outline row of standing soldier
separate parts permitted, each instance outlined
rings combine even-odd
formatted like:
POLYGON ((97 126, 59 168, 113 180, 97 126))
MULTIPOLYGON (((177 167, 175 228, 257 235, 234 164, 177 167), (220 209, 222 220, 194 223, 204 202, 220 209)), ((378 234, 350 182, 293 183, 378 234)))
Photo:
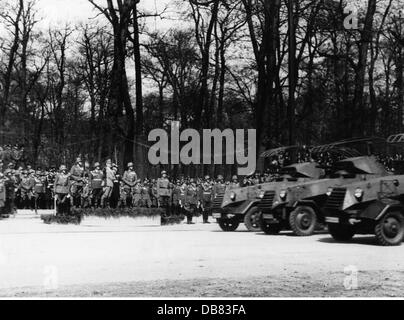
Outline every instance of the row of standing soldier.
MULTIPOLYGON (((138 178, 132 162, 128 164, 127 169, 121 178, 118 173, 118 166, 107 160, 105 169, 101 170, 100 164, 96 163, 92 171, 85 169, 81 159, 77 158, 76 162, 69 172, 66 166, 62 165, 58 173, 48 172, 36 172, 30 168, 19 171, 14 170, 10 167, 4 173, 0 173, 0 210, 9 213, 14 213, 16 204, 18 208, 43 209, 51 209, 54 200, 57 207, 57 212, 63 214, 69 213, 71 207, 133 207, 143 206, 148 207, 160 207, 164 209, 165 215, 184 213, 187 217, 190 224, 194 214, 201 213, 207 224, 212 202, 216 194, 223 191, 230 184, 225 184, 223 177, 219 176, 216 183, 207 176, 204 181, 187 180, 177 180, 174 184, 169 180, 167 173, 163 172, 160 178, 156 181, 146 180, 142 183, 138 178)), ((238 186, 238 182, 234 179, 232 186, 238 186)))

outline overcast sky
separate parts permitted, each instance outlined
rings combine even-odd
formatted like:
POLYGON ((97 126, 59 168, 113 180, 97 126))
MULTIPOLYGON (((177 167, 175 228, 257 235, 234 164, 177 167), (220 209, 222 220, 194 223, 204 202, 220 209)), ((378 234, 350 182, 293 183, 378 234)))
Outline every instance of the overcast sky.
MULTIPOLYGON (((47 27, 50 24, 57 24, 69 22, 85 21, 97 15, 99 11, 96 11, 88 0, 37 0, 40 11, 40 15, 44 18, 43 25, 47 27)), ((140 7, 150 11, 161 11, 168 3, 172 3, 174 0, 140 0, 140 7)), ((169 20, 160 21, 160 19, 155 19, 156 21, 157 27, 161 27, 170 23, 169 20)), ((105 4, 106 0, 97 0, 101 4, 105 4)))

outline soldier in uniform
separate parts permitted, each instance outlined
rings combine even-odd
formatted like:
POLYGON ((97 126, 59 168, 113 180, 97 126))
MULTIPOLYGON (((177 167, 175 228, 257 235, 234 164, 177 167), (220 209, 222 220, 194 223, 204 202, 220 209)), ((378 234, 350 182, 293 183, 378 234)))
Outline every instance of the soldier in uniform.
POLYGON ((198 189, 194 179, 190 179, 190 181, 186 189, 185 201, 184 208, 186 214, 187 220, 187 224, 193 224, 192 220, 194 215, 196 214, 198 203, 200 200, 198 194, 198 189))
POLYGON ((80 157, 77 157, 75 165, 71 168, 70 173, 71 184, 70 191, 72 198, 72 205, 75 207, 79 207, 81 204, 81 196, 83 191, 84 183, 84 173, 85 169, 83 165, 82 161, 80 157))
POLYGON ((143 207, 147 208, 151 208, 152 204, 151 197, 151 188, 150 181, 147 179, 145 179, 142 188, 141 193, 142 203, 143 207))
POLYGON ((34 192, 35 210, 40 209, 45 209, 45 205, 46 187, 46 178, 41 171, 38 170, 35 175, 34 178, 35 184, 34 188, 34 192))
POLYGON ((123 184, 123 189, 124 195, 122 195, 122 199, 124 199, 125 206, 132 206, 133 202, 133 195, 135 187, 137 183, 138 178, 136 173, 134 169, 134 165, 131 161, 127 166, 128 168, 124 173, 122 180, 123 184))
POLYGON ((151 182, 151 195, 152 207, 154 208, 158 208, 159 205, 158 204, 157 186, 157 182, 154 178, 151 182))
POLYGON ((224 181, 224 177, 221 175, 219 175, 216 182, 213 186, 212 191, 213 195, 212 198, 215 199, 217 195, 224 193, 226 190, 226 185, 224 181))
MULTIPOLYGON (((22 200, 20 182, 21 184, 22 174, 24 170, 20 166, 18 169, 14 171, 14 177, 16 182, 15 199, 15 203, 17 208, 19 209, 23 209, 23 205, 22 200)), ((9 170, 12 172, 13 172, 13 170, 9 170)))
POLYGON ((84 184, 81 196, 81 208, 90 208, 92 205, 92 196, 91 187, 89 179, 90 179, 89 174, 90 174, 87 170, 84 175, 84 184))
POLYGON ((256 172, 254 176, 253 181, 254 185, 257 185, 263 183, 263 178, 261 173, 260 172, 256 172))
POLYGON ((163 208, 165 211, 165 216, 170 216, 171 214, 171 198, 172 194, 171 189, 171 184, 168 178, 166 170, 161 173, 161 179, 160 177, 157 181, 157 192, 159 207, 163 208))
POLYGON ((16 210, 15 203, 15 198, 16 180, 15 175, 10 170, 5 177, 6 178, 5 183, 6 193, 6 197, 5 210, 6 214, 15 214, 16 210))
POLYGON ((55 180, 56 172, 55 168, 51 168, 46 174, 46 185, 47 183, 46 192, 46 196, 45 194, 46 202, 46 209, 50 210, 51 209, 55 209, 54 206, 54 201, 53 201, 55 196, 54 191, 54 184, 55 180))
POLYGON ((110 197, 111 197, 114 185, 114 182, 116 178, 115 172, 112 167, 112 162, 111 160, 107 160, 106 165, 104 176, 104 183, 103 194, 101 200, 101 206, 106 208, 106 205, 107 201, 109 206, 110 197))
POLYGON ((180 200, 181 190, 181 181, 179 180, 178 179, 176 183, 173 187, 172 196, 172 208, 174 215, 179 215, 181 210, 180 200))
POLYGON ((136 208, 138 208, 142 206, 142 184, 140 183, 136 183, 133 189, 133 195, 132 193, 133 199, 132 206, 136 208))
POLYGON ((212 197, 213 195, 213 185, 210 176, 206 176, 204 181, 200 186, 200 195, 202 212, 203 218, 203 223, 208 225, 209 221, 209 217, 213 199, 212 197))
POLYGON ((240 182, 239 184, 238 178, 235 174, 232 178, 232 180, 230 184, 229 185, 229 190, 235 189, 240 187, 240 182))
POLYGON ((104 176, 103 172, 100 167, 100 163, 96 162, 94 166, 94 170, 90 172, 89 181, 91 193, 91 206, 97 208, 101 206, 101 200, 103 189, 103 180, 104 176))
POLYGON ((62 165, 59 172, 55 178, 54 187, 56 202, 56 211, 58 215, 70 214, 70 205, 71 205, 69 192, 70 176, 67 172, 67 166, 62 165))
POLYGON ((32 176, 31 177, 25 169, 22 173, 21 181, 20 182, 19 187, 21 195, 21 205, 23 209, 33 209, 32 207, 33 191, 35 185, 35 181, 32 176))
POLYGON ((112 169, 114 173, 115 177, 115 178, 113 181, 113 187, 110 199, 110 207, 113 208, 117 208, 119 203, 120 197, 121 175, 120 177, 119 173, 119 169, 117 164, 113 164, 112 169))

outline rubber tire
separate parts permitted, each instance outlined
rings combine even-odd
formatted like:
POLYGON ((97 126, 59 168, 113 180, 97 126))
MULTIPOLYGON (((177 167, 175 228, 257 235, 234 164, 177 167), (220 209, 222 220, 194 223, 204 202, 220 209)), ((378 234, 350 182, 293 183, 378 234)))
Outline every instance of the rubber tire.
POLYGON ((403 241, 404 237, 404 216, 402 213, 395 211, 391 211, 386 214, 380 221, 378 221, 375 227, 375 231, 376 239, 379 245, 384 246, 396 246, 400 245, 403 241), (397 235, 393 238, 389 238, 384 232, 384 228, 383 227, 385 222, 387 218, 393 218, 397 220, 400 224, 400 228, 397 235))
POLYGON ((261 229, 265 234, 270 235, 275 235, 279 234, 282 229, 282 227, 280 224, 280 223, 273 224, 269 224, 264 221, 262 217, 262 213, 261 211, 259 218, 261 229))
POLYGON ((237 220, 233 219, 218 219, 218 221, 217 221, 221 229, 226 232, 232 232, 236 231, 239 226, 240 223, 237 220))
POLYGON ((292 212, 291 213, 289 217, 289 223, 291 228, 295 235, 299 236, 304 237, 310 236, 314 234, 317 224, 317 217, 316 213, 313 208, 312 208, 308 206, 299 206, 292 212), (302 229, 297 220, 298 217, 301 212, 306 212, 310 214, 312 218, 311 225, 306 229, 302 229))
POLYGON ((261 225, 259 217, 259 211, 258 207, 253 207, 247 212, 244 218, 244 223, 247 229, 251 232, 259 232, 263 229, 261 229, 261 225), (254 225, 253 220, 254 218, 256 225, 254 225))
POLYGON ((355 234, 355 232, 353 228, 347 225, 337 224, 328 224, 328 229, 331 235, 336 241, 341 242, 347 242, 351 240, 355 234))

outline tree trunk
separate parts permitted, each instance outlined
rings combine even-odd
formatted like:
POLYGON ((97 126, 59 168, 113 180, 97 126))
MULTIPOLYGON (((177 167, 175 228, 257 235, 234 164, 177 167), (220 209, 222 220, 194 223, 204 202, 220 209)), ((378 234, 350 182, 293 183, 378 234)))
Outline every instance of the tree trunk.
POLYGON ((363 134, 364 130, 363 129, 364 123, 363 119, 364 111, 364 103, 363 99, 364 93, 365 79, 369 46, 371 44, 373 37, 373 23, 374 17, 376 10, 376 0, 368 0, 368 7, 365 19, 364 28, 362 32, 360 41, 358 45, 359 55, 358 63, 356 67, 355 74, 355 88, 353 104, 353 111, 354 115, 352 123, 353 124, 352 131, 355 135, 359 136, 363 134))
POLYGON ((295 94, 297 83, 298 72, 296 60, 296 29, 294 4, 295 0, 288 0, 288 15, 289 37, 288 64, 289 88, 288 113, 289 145, 295 145, 295 113, 296 107, 295 94))

